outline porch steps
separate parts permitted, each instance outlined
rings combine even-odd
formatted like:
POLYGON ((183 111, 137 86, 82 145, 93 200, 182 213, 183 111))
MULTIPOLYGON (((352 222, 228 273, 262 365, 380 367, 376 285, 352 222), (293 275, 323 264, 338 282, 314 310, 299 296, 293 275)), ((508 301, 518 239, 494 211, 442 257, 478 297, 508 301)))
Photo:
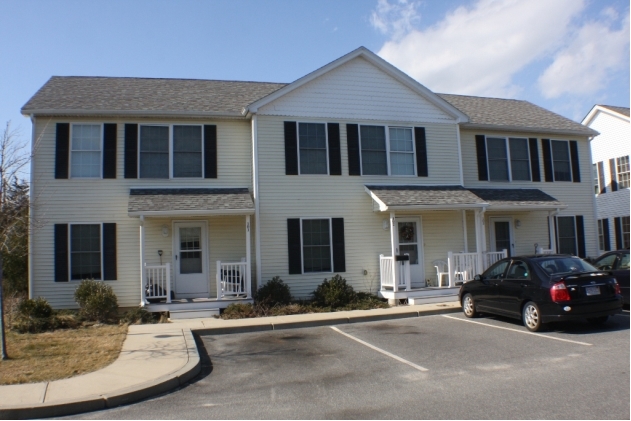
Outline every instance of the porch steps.
POLYGON ((408 304, 411 305, 428 304, 433 303, 454 302, 458 302, 458 295, 456 292, 455 294, 451 294, 439 296, 427 297, 412 297, 408 298, 408 304))
POLYGON ((169 319, 173 320, 180 319, 209 318, 215 316, 219 316, 220 311, 217 307, 216 309, 180 310, 173 310, 169 312, 169 319))

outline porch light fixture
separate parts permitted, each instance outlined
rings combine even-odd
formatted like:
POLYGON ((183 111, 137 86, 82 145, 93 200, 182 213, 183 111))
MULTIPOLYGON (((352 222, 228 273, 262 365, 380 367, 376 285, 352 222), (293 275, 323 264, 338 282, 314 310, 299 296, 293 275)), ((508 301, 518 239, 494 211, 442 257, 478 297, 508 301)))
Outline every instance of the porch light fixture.
POLYGON ((161 228, 161 232, 163 237, 168 237, 169 233, 169 230, 167 225, 163 225, 161 228))
POLYGON ((521 226, 521 221, 519 220, 515 220, 515 227, 518 228, 521 226))

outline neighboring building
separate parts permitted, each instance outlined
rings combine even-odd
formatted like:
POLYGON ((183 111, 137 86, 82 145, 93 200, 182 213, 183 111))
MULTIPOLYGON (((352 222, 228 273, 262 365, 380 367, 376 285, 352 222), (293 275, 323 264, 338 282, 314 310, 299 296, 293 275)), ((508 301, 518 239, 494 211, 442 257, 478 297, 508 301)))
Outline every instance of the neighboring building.
POLYGON ((631 144, 630 139, 629 108, 603 105, 595 105, 581 123, 601 133, 591 141, 593 169, 594 191, 596 196, 598 241, 600 253, 611 250, 620 249, 629 249, 630 211, 630 174, 629 157, 631 144))
POLYGON ((54 307, 74 307, 73 293, 77 280, 89 277, 110 281, 122 306, 147 305, 152 311, 225 307, 229 302, 250 298, 252 288, 277 275, 290 285, 293 296, 305 298, 324 280, 339 272, 355 289, 377 292, 390 300, 456 293, 457 282, 471 278, 504 255, 531 254, 537 248, 585 256, 598 255, 589 141, 596 131, 525 101, 436 94, 366 49, 360 48, 289 84, 172 79, 52 77, 21 109, 33 121, 32 215, 39 225, 31 241, 30 295, 46 297, 54 307))

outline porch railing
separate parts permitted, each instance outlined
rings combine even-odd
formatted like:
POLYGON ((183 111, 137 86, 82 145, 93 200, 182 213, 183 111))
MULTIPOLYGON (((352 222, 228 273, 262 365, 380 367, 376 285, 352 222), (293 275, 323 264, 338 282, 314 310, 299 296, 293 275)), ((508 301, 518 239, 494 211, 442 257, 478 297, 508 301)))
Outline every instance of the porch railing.
POLYGON ((241 296, 249 298, 251 297, 251 285, 247 262, 243 258, 241 262, 225 262, 217 261, 217 272, 216 276, 217 286, 217 299, 223 299, 229 297, 239 297, 241 296))
POLYGON ((143 289, 146 300, 153 299, 160 299, 165 298, 167 303, 171 303, 171 294, 170 263, 166 263, 165 265, 154 265, 150 266, 145 263, 144 267, 145 275, 145 284, 143 289))
POLYGON ((456 283, 463 282, 473 279, 476 273, 480 273, 479 268, 479 264, 478 253, 458 253, 448 252, 448 270, 449 286, 452 287, 456 286, 456 283))
POLYGON ((384 256, 383 253, 380 257, 380 269, 381 289, 388 288, 392 288, 395 292, 403 289, 409 291, 411 288, 411 280, 409 256, 407 260, 398 260, 394 257, 390 256, 384 256))
POLYGON ((507 251, 505 248, 504 250, 497 252, 488 252, 484 253, 484 265, 483 270, 487 269, 498 261, 506 257, 507 257, 507 251))

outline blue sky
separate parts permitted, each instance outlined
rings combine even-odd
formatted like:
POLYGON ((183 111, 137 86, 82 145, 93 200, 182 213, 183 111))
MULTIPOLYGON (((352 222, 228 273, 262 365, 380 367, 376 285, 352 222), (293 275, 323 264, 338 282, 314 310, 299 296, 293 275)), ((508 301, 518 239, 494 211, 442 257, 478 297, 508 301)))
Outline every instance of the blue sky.
POLYGON ((30 136, 30 121, 19 114, 20 107, 53 75, 119 76, 215 79, 290 82, 363 45, 384 58, 436 92, 524 99, 579 121, 595 103, 629 106, 629 2, 620 0, 440 0, 415 0, 274 1, 252 0, 200 1, 119 1, 22 1, 4 0, 0 4, 0 56, 3 62, 0 77, 0 125, 10 120, 26 141, 30 136))

